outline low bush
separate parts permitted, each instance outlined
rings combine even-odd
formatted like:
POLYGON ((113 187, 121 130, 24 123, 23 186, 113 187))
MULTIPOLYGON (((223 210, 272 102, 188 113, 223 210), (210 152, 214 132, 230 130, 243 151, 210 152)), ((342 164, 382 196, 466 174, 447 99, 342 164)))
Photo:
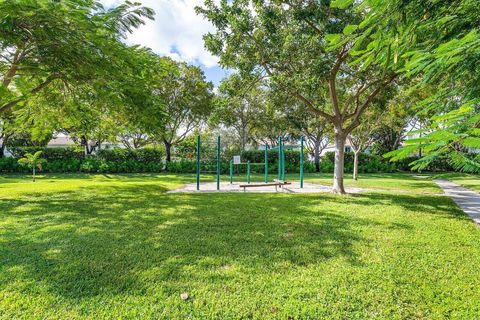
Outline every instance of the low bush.
MULTIPOLYGON (((395 164, 380 156, 364 153, 359 154, 359 173, 382 173, 393 172, 397 170, 395 164)), ((320 169, 321 172, 325 172, 332 173, 334 168, 334 164, 335 152, 328 152, 321 158, 320 169)), ((354 165, 354 152, 345 152, 345 173, 352 173, 354 165)))
POLYGON ((165 153, 163 149, 157 148, 128 149, 115 148, 113 149, 100 149, 96 154, 97 159, 113 162, 122 162, 135 161, 143 163, 162 162, 165 157, 165 153))
POLYGON ((78 172, 82 163, 82 160, 74 158, 71 158, 71 159, 47 161, 43 166, 42 168, 42 172, 67 173, 68 172, 78 172))
MULTIPOLYGON (((453 167, 451 166, 447 157, 440 157, 433 160, 423 171, 438 172, 454 171, 453 167)), ((413 156, 394 162, 395 166, 396 166, 397 170, 404 171, 411 171, 411 163, 419 159, 419 156, 413 156)))
POLYGON ((164 166, 162 162, 155 162, 151 161, 147 162, 141 162, 132 160, 116 161, 110 161, 102 159, 91 157, 87 157, 81 164, 79 170, 86 173, 131 173, 154 172, 161 172, 164 166))
POLYGON ((29 169, 23 166, 18 163, 16 158, 10 157, 2 157, 4 158, 0 158, 0 173, 24 173, 29 172, 29 169))
POLYGON ((78 147, 66 147, 68 148, 54 147, 49 148, 43 147, 15 147, 10 149, 10 151, 15 158, 22 158, 27 152, 32 154, 38 151, 42 151, 42 157, 48 161, 65 160, 77 159, 78 160, 84 160, 85 156, 83 149, 78 147))
MULTIPOLYGON (((48 161, 42 166, 42 173, 53 173, 81 172, 90 173, 126 173, 157 172, 186 173, 191 174, 196 172, 196 158, 182 159, 166 163, 164 149, 148 148, 132 150, 128 149, 100 149, 97 154, 85 157, 82 151, 75 148, 38 148, 45 153, 41 156, 48 161)), ((396 162, 392 162, 380 156, 362 153, 359 157, 359 173, 383 173, 398 171, 410 171, 410 163, 419 157, 412 157, 396 162)), ((239 174, 246 174, 247 168, 246 162, 251 161, 251 174, 264 174, 264 150, 251 150, 237 153, 241 156, 242 165, 234 165, 234 173, 239 174)), ((298 173, 300 168, 300 152, 293 150, 285 150, 285 173, 298 173)), ((28 169, 18 164, 16 158, 0 158, 0 173, 27 173, 28 169)), ((327 152, 321 159, 320 172, 327 173, 332 173, 334 168, 334 152, 327 152)), ((445 158, 436 160, 424 171, 454 171, 445 158)), ((275 175, 278 171, 278 151, 269 151, 268 158, 268 172, 275 175)), ((216 158, 212 155, 210 160, 201 162, 201 173, 214 173, 216 169, 216 158)), ((222 154, 221 174, 229 174, 230 169, 229 163, 234 154, 226 153, 222 154)), ((345 173, 352 173, 354 154, 350 152, 345 154, 345 173)), ((305 154, 304 173, 315 172, 315 165, 305 154)), ((14 154, 19 156, 29 152, 33 152, 38 149, 22 147, 16 149, 14 154)))

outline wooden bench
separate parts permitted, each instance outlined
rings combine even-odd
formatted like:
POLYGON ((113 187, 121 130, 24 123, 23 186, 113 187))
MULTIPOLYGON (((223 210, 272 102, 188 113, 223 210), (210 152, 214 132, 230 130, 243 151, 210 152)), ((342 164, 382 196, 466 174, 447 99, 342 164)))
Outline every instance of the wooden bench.
POLYGON ((246 191, 246 188, 260 187, 271 186, 275 186, 275 190, 278 191, 278 187, 280 186, 281 187, 286 184, 288 184, 289 183, 279 182, 273 182, 269 183, 262 183, 250 184, 246 184, 240 185, 244 192, 246 191))

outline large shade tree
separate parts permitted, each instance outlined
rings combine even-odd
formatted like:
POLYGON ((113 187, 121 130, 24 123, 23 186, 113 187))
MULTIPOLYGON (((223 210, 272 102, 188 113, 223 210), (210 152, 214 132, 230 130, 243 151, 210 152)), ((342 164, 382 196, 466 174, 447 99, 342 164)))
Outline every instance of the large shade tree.
POLYGON ((363 114, 381 91, 395 80, 397 76, 395 69, 399 67, 398 63, 391 63, 401 50, 399 46, 392 50, 383 50, 367 61, 358 61, 357 56, 374 44, 381 35, 381 30, 372 31, 359 42, 355 34, 366 13, 353 9, 350 1, 334 1, 331 6, 329 1, 259 1, 237 0, 232 2, 222 1, 218 4, 211 0, 206 0, 204 6, 196 9, 214 24, 216 30, 205 36, 206 47, 214 54, 219 55, 222 66, 238 69, 240 73, 253 74, 265 79, 277 88, 302 102, 305 108, 315 115, 326 119, 334 128, 334 140, 336 144, 334 178, 332 192, 345 193, 343 182, 344 170, 344 150, 347 135, 360 124, 363 114))
POLYGON ((211 101, 213 96, 213 86, 210 82, 206 81, 204 73, 199 67, 173 61, 167 58, 164 58, 170 66, 168 73, 154 85, 159 96, 165 105, 165 114, 166 120, 163 126, 158 128, 156 139, 159 139, 164 144, 166 151, 166 160, 171 162, 172 147, 183 141, 187 136, 203 122, 206 122, 212 110, 212 105, 211 101))
MULTIPOLYGON (((3 120, 1 124, 3 133, 2 148, 12 132, 28 129, 32 131, 32 137, 42 139, 42 135, 47 137, 54 130, 65 129, 75 132, 84 132, 86 128, 92 130, 92 124, 99 121, 91 118, 93 114, 100 114, 104 117, 105 110, 120 98, 124 98, 130 89, 136 86, 140 89, 145 88, 140 84, 131 87, 131 82, 125 81, 130 74, 137 80, 141 65, 136 65, 136 71, 132 72, 132 56, 139 55, 138 49, 128 47, 120 41, 128 33, 143 23, 143 19, 153 18, 153 11, 130 2, 105 10, 98 2, 77 0, 65 1, 42 0, 34 1, 20 0, 10 1, 0 0, 0 114, 3 120), (5 123, 9 128, 3 129, 5 123)), ((88 140, 82 135, 82 141, 88 140)))
POLYGON ((266 110, 266 106, 267 92, 260 86, 260 82, 256 81, 251 77, 243 77, 239 74, 232 74, 221 82, 218 88, 218 93, 215 100, 215 109, 210 119, 211 124, 221 125, 227 128, 232 129, 237 138, 239 150, 245 150, 248 144, 256 142, 253 134, 263 130, 262 121, 261 122, 262 115, 266 110))

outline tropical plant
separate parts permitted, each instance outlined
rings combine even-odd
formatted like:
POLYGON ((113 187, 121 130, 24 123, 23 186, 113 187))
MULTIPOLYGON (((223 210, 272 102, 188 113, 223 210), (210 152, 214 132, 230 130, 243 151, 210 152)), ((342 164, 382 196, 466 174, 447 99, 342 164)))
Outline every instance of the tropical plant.
POLYGON ((31 169, 32 169, 32 181, 35 182, 36 169, 38 168, 40 171, 42 168, 42 164, 46 163, 46 159, 40 158, 42 154, 42 151, 38 151, 33 154, 29 153, 26 153, 22 159, 21 157, 18 161, 19 164, 27 166, 31 169))

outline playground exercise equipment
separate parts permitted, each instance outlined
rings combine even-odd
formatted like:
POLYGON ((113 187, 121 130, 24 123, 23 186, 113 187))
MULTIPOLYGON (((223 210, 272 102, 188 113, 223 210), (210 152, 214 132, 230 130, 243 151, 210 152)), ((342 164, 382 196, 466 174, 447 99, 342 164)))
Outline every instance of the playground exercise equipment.
POLYGON ((202 163, 209 163, 205 160, 201 160, 201 140, 200 135, 197 136, 196 157, 196 189, 200 191, 200 181, 201 183, 200 174, 203 173, 215 173, 216 177, 216 189, 220 191, 220 184, 221 162, 220 152, 221 146, 220 148, 221 139, 219 135, 217 138, 216 153, 215 166, 215 170, 206 170, 202 171, 201 168, 202 163))
MULTIPOLYGON (((231 159, 229 163, 230 183, 233 184, 233 172, 234 165, 246 165, 247 167, 246 173, 247 184, 240 185, 244 190, 248 187, 252 187, 273 186, 277 189, 278 186, 282 187, 289 183, 285 181, 285 149, 295 149, 299 146, 289 145, 285 145, 283 140, 280 136, 278 139, 278 146, 270 149, 266 145, 264 151, 264 163, 252 163, 248 160, 245 164, 240 162, 236 163, 231 159), (273 150, 278 151, 278 176, 273 182, 269 182, 268 165, 268 153, 268 152, 273 150), (264 182, 262 183, 251 184, 251 165, 264 165, 264 182)), ((201 171, 201 165, 206 161, 201 159, 201 141, 200 136, 197 136, 196 157, 196 189, 200 191, 200 173, 216 173, 216 190, 220 190, 220 176, 221 172, 220 135, 217 138, 215 170, 201 171)), ((300 142, 300 188, 303 188, 304 176, 304 137, 301 137, 300 142)))

